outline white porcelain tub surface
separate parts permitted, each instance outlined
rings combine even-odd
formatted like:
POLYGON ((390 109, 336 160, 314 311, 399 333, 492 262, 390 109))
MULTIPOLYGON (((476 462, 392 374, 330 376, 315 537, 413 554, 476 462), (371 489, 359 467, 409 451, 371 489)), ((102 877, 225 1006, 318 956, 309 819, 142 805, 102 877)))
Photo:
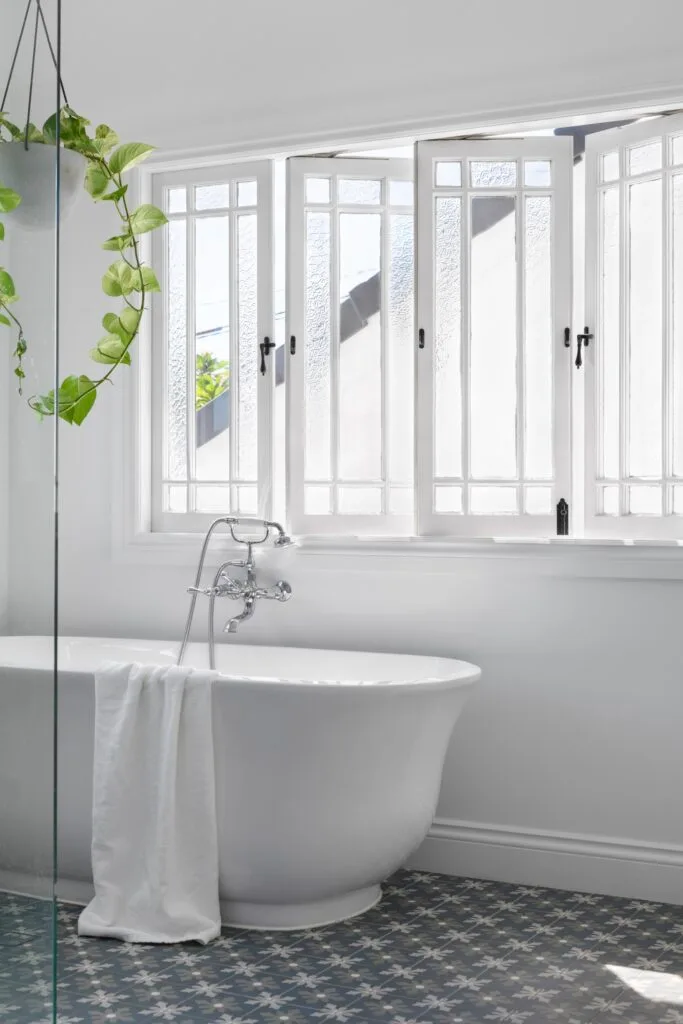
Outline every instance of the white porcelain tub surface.
MULTIPOLYGON (((312 927, 361 912, 380 899, 380 882, 400 866, 423 839, 434 817, 445 755, 454 725, 480 669, 461 661, 432 657, 224 644, 217 647, 217 667, 222 676, 214 688, 214 742, 216 754, 221 903, 224 923, 263 928, 312 927)), ((50 823, 52 639, 47 637, 0 637, 0 887, 34 890, 33 877, 50 872, 50 823)), ((151 664, 174 664, 178 644, 138 640, 63 638, 59 641, 58 823, 60 890, 64 897, 86 901, 92 892, 90 859, 95 669, 104 661, 134 661, 151 664)), ((205 644, 189 645, 185 662, 200 668, 209 664, 205 644)))

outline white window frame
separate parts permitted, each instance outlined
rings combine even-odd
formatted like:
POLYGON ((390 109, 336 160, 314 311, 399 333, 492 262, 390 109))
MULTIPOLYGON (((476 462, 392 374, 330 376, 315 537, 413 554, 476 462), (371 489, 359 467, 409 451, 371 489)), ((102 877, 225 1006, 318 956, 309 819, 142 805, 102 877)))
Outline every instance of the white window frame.
MULTIPOLYGON (((151 173, 152 202, 166 210, 165 194, 169 188, 187 186, 188 195, 195 185, 230 184, 230 301, 231 305, 230 330, 231 370, 236 366, 237 308, 235 281, 237 220, 241 213, 257 213, 257 345, 254 352, 255 365, 260 363, 259 344, 267 337, 273 340, 273 165, 271 160, 264 160, 151 173), (238 207, 236 200, 238 183, 247 180, 257 180, 257 207, 238 207)), ((164 492, 168 421, 166 398, 168 391, 167 367, 169 290, 168 286, 167 233, 165 229, 154 234, 152 245, 152 262, 161 283, 161 293, 154 296, 152 304, 152 390, 151 531, 161 533, 202 532, 219 514, 230 514, 231 506, 216 512, 168 512, 164 505, 164 492)), ((266 374, 257 374, 258 432, 257 516, 270 519, 272 494, 272 401, 275 362, 273 350, 266 362, 266 374)), ((208 210, 174 216, 187 218, 187 371, 188 387, 187 438, 188 496, 196 482, 192 478, 195 448, 195 366, 194 223, 196 218, 216 216, 224 211, 208 210)), ((231 429, 231 464, 235 464, 235 430, 231 429)), ((234 492, 240 481, 230 480, 230 506, 234 505, 234 492)), ((213 483, 202 479, 201 484, 213 483)))
MULTIPOLYGON (((417 351, 417 412, 416 416, 418 533, 423 536, 474 538, 501 537, 550 537, 557 534, 556 504, 563 498, 571 502, 571 351, 564 346, 564 329, 571 324, 572 282, 572 191, 573 139, 558 137, 530 137, 517 139, 424 142, 417 144, 416 234, 417 326, 424 331, 425 346, 417 351), (463 477, 438 483, 462 485, 464 493, 468 487, 468 441, 469 429, 467 391, 469 360, 469 197, 472 191, 481 196, 483 190, 471 190, 467 168, 470 160, 517 160, 519 185, 514 189, 490 188, 486 194, 523 197, 525 193, 553 196, 552 250, 554 267, 552 296, 554 459, 553 497, 550 515, 503 514, 479 515, 464 513, 434 513, 433 508, 435 478, 434 403, 434 350, 435 328, 434 287, 434 196, 454 194, 463 197, 461 264, 462 286, 461 377, 463 384, 462 399, 463 477), (552 185, 546 188, 523 188, 523 160, 551 161, 552 185), (434 190, 434 171, 437 161, 462 161, 463 173, 461 188, 434 190)), ((523 348, 524 313, 523 274, 517 273, 517 353, 517 461, 521 471, 515 486, 523 484, 523 348)), ((517 230, 517 264, 524 266, 523 231, 517 230)), ((504 481, 473 481, 477 484, 507 485, 504 481)))

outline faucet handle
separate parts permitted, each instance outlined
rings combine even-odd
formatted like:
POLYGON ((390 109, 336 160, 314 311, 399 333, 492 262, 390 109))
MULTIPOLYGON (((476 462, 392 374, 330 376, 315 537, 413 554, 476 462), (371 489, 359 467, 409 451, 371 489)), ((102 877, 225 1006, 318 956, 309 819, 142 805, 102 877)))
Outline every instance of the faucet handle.
POLYGON ((292 587, 288 582, 281 580, 275 583, 273 587, 274 594, 274 598, 279 601, 284 602, 288 601, 292 596, 292 587))
POLYGON ((201 587, 192 586, 187 588, 187 593, 196 594, 200 594, 206 596, 216 596, 216 588, 214 587, 203 588, 201 587))

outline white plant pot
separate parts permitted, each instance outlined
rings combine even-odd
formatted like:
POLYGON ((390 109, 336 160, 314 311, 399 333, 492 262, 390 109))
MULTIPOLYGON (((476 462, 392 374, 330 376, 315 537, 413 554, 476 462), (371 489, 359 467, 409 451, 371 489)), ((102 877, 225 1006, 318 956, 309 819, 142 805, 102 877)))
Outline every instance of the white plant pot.
MULTIPOLYGON (((11 222, 29 230, 42 230, 53 229, 56 221, 56 177, 57 153, 54 146, 37 143, 30 144, 27 150, 22 141, 0 144, 0 183, 18 192, 22 198, 21 204, 9 215, 11 222)), ((81 154, 60 148, 60 186, 59 207, 61 220, 68 214, 75 203, 83 186, 85 162, 81 154)))

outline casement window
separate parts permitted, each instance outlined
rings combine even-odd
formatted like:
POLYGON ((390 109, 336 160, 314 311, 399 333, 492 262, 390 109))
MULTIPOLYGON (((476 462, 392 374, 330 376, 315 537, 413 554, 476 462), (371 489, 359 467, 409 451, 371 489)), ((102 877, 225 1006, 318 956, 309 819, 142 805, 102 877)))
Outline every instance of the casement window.
POLYGON ((215 514, 279 515, 298 536, 553 537, 569 516, 570 532, 596 538, 663 539, 683 536, 683 117, 660 117, 588 134, 585 156, 575 157, 573 138, 550 135, 418 142, 412 159, 311 157, 153 174, 153 193, 170 218, 153 254, 164 284, 153 309, 153 530, 165 532, 199 532, 215 514), (577 300, 577 278, 585 278, 585 302, 577 300), (585 439, 585 450, 573 449, 571 437, 585 439))

